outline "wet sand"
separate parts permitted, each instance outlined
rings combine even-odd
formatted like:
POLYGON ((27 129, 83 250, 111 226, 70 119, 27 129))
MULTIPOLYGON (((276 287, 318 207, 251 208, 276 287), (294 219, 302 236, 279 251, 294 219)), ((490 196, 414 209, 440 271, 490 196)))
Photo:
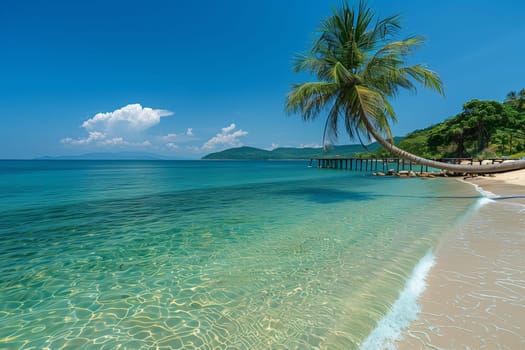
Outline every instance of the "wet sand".
POLYGON ((403 338, 397 345, 399 349, 525 349, 525 253, 525 186, 525 170, 488 177, 480 177, 469 180, 473 183, 497 195, 509 197, 504 199, 482 201, 479 208, 474 208, 475 213, 468 215, 463 222, 451 228, 450 234, 436 249, 437 262, 427 278, 427 288, 420 297, 421 312, 418 320, 414 321, 403 333, 403 338))

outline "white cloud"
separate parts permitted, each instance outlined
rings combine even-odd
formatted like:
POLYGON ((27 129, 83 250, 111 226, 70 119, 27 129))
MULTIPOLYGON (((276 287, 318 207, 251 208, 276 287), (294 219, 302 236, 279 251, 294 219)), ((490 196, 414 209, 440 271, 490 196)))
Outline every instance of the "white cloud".
POLYGON ((147 107, 143 107, 139 104, 130 104, 112 112, 100 113, 85 121, 81 126, 87 130, 92 130, 125 129, 137 131, 141 131, 149 128, 159 123, 161 117, 173 115, 173 112, 159 109, 154 109, 147 107))
POLYGON ((98 143, 100 145, 106 145, 110 146, 117 145, 123 145, 141 147, 147 147, 151 146, 151 142, 147 140, 140 142, 130 142, 121 137, 114 137, 116 138, 107 139, 103 140, 98 143))
POLYGON ((248 134, 249 133, 241 129, 234 131, 237 126, 233 123, 226 127, 222 128, 220 133, 218 133, 212 138, 205 143, 202 147, 203 150, 210 150, 214 148, 219 145, 232 147, 233 146, 239 146, 241 143, 239 138, 248 134))
MULTIPOLYGON (((170 111, 159 109, 154 109, 147 107, 143 107, 139 104, 129 104, 121 108, 111 112, 99 113, 83 122, 82 126, 88 133, 88 137, 75 139, 70 137, 63 138, 60 143, 74 145, 85 145, 94 144, 100 146, 109 146, 122 145, 146 147, 151 146, 151 142, 142 138, 141 132, 159 123, 162 117, 173 115, 174 113, 170 111)), ((176 134, 168 134, 168 137, 174 137, 176 134)))
MULTIPOLYGON (((59 141, 63 144, 71 146, 88 148, 92 147, 96 148, 119 149, 148 148, 163 152, 176 154, 186 152, 193 154, 198 154, 224 148, 233 147, 242 145, 241 140, 249 132, 237 128, 236 124, 232 123, 222 128, 212 137, 205 142, 197 137, 193 127, 186 127, 173 132, 165 131, 165 135, 152 133, 149 129, 159 124, 163 118, 175 114, 167 110, 144 107, 139 104, 129 104, 121 108, 108 112, 98 113, 84 120, 81 126, 85 134, 78 138, 66 137, 59 141)), ((272 144, 273 148, 278 146, 272 144)))
POLYGON ((302 144, 298 147, 301 148, 322 148, 322 145, 315 143, 310 143, 308 144, 302 144))
POLYGON ((163 136, 159 136, 160 139, 164 141, 171 141, 177 138, 177 134, 175 133, 168 133, 167 135, 163 136))
POLYGON ((130 143, 126 141, 121 137, 115 137, 115 138, 103 140, 101 141, 100 142, 101 145, 127 145, 130 143))
POLYGON ((279 145, 275 143, 272 143, 271 146, 264 148, 265 149, 271 151, 279 147, 279 145))
POLYGON ((177 133, 168 133, 167 135, 159 136, 158 135, 157 140, 161 142, 164 145, 169 148, 174 148, 173 145, 195 141, 196 139, 194 136, 192 128, 188 128, 185 132, 177 133))
POLYGON ((226 134, 235 129, 236 125, 233 123, 231 124, 227 127, 222 128, 222 133, 225 134, 226 134))
POLYGON ((86 138, 75 139, 68 137, 61 140, 61 143, 68 144, 77 145, 81 145, 88 144, 92 142, 97 140, 101 140, 105 137, 104 133, 96 131, 93 131, 89 132, 89 136, 86 138))
POLYGON ((186 149, 192 151, 192 152, 201 153, 201 148, 196 146, 186 146, 186 149))

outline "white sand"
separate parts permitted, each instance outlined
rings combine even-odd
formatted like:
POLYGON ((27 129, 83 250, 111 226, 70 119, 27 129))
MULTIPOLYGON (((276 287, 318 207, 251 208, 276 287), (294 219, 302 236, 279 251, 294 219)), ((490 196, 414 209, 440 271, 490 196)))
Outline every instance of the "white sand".
POLYGON ((495 183, 501 182, 501 183, 519 186, 525 186, 525 169, 516 171, 497 174, 493 177, 484 177, 484 179, 491 181, 495 183))

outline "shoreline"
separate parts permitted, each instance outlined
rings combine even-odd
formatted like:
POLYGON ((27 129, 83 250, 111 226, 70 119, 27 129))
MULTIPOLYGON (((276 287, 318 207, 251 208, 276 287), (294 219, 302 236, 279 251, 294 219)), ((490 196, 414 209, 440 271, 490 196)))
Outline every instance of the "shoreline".
POLYGON ((421 310, 419 317, 403 330, 402 337, 396 344, 398 349, 503 348, 525 348, 525 257, 521 254, 525 247, 525 237, 523 233, 525 220, 525 170, 521 170, 488 177, 475 177, 464 180, 468 183, 474 185, 478 191, 484 195, 474 206, 475 212, 462 223, 452 226, 449 233, 435 249, 436 263, 427 277, 427 287, 418 300, 421 310))
POLYGON ((480 176, 467 179, 465 181, 475 186, 480 188, 480 192, 492 199, 508 201, 525 205, 525 169, 516 171, 498 174, 491 176, 480 176))

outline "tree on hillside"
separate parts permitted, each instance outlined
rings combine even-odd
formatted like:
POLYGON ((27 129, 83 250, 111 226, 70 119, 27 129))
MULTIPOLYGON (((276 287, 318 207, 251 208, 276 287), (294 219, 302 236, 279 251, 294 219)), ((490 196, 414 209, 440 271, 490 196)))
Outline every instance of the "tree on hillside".
POLYGON ((515 104, 515 108, 519 111, 521 112, 525 111, 525 89, 521 89, 517 95, 517 99, 515 104))
POLYGON ((430 158, 476 156, 481 156, 498 151, 503 154, 512 154, 512 151, 520 152, 525 149, 525 113, 519 111, 507 102, 471 100, 463 105, 463 111, 455 116, 447 119, 443 122, 425 129, 412 132, 403 139, 400 147, 408 151, 430 158))
POLYGON ((506 98, 505 103, 509 104, 515 108, 519 111, 525 111, 525 89, 521 89, 518 93, 516 91, 512 91, 508 93, 506 98))
POLYGON ((318 81, 295 84, 287 97, 286 108, 289 113, 300 113, 304 120, 316 119, 321 113, 327 113, 323 135, 323 143, 338 137, 338 130, 341 122, 350 138, 369 141, 375 139, 387 150, 401 157, 423 165, 457 172, 476 173, 494 172, 525 168, 525 162, 506 163, 497 165, 476 167, 442 163, 423 158, 407 152, 397 147, 386 139, 392 140, 390 122, 396 120, 396 115, 389 99, 396 96, 400 89, 416 90, 416 83, 443 94, 443 85, 438 75, 422 64, 408 64, 408 60, 413 50, 422 46, 425 40, 420 36, 414 36, 401 40, 394 40, 401 26, 397 15, 379 19, 363 0, 356 8, 350 8, 348 4, 344 4, 329 17, 323 21, 317 39, 308 53, 298 56, 294 67, 297 72, 305 71, 316 76, 318 81))
POLYGON ((449 142, 451 141, 457 145, 456 151, 457 157, 461 158, 465 157, 465 131, 464 129, 460 127, 455 127, 457 128, 450 129, 450 133, 447 135, 449 138, 449 142))
POLYGON ((516 102, 517 98, 518 95, 517 95, 516 91, 510 91, 507 95, 505 101, 506 103, 513 104, 516 102))
POLYGON ((497 125, 502 124, 501 120, 508 121, 509 117, 508 115, 509 111, 505 110, 505 106, 495 101, 484 101, 472 100, 464 105, 462 114, 460 119, 463 127, 468 130, 469 135, 477 140, 477 144, 476 153, 479 153, 485 149, 489 144, 491 135, 495 132, 497 125))

